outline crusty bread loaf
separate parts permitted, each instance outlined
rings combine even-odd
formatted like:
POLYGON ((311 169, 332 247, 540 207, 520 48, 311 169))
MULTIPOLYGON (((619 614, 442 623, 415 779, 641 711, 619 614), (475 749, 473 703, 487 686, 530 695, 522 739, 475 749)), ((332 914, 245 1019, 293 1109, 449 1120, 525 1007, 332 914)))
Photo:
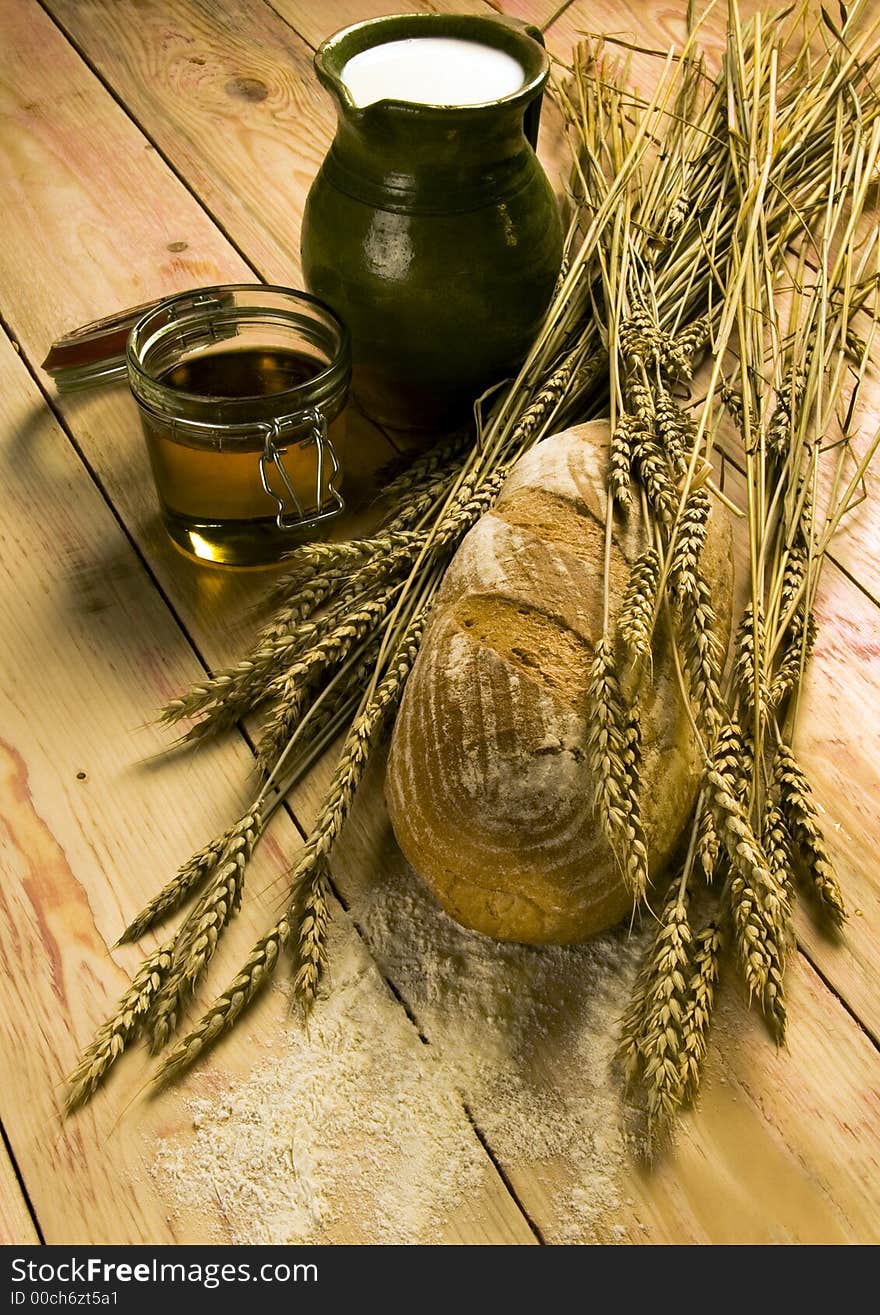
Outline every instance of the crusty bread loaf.
MULTIPOLYGON (((590 709, 586 683, 594 644, 602 632, 604 530, 608 424, 598 420, 545 440, 518 462, 495 507, 466 536, 447 573, 397 718, 389 758, 386 792, 393 828, 404 854, 447 911, 462 924, 501 939, 536 943, 580 941, 613 925, 631 910, 632 902, 593 814, 591 776, 585 753, 590 709)), ((642 813, 652 876, 656 879, 668 863, 694 801, 698 777, 697 749, 678 685, 667 638, 656 635, 652 679, 643 680, 639 695, 643 736, 642 813)), ((713 592, 722 642, 728 640, 732 591, 730 524, 714 509, 701 562, 713 592)), ((616 525, 611 561, 612 615, 616 615, 634 558, 645 544, 636 509, 616 525)))

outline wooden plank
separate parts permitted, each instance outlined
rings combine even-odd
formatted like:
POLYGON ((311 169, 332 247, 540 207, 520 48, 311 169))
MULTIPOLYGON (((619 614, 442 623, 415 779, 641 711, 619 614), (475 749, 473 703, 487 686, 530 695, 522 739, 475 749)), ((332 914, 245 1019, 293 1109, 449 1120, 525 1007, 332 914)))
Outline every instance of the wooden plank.
POLYGON ((5 1147, 0 1147, 0 1245, 37 1245, 40 1239, 23 1195, 15 1169, 5 1147))
MULTIPOLYGON (((5 337, 0 344, 0 409, 7 476, 2 512, 3 686, 0 696, 0 822, 4 835, 0 892, 0 957, 6 982, 0 1055, 4 1074, 0 1113, 48 1241, 125 1243, 240 1240, 246 1223, 224 1187, 180 1205, 156 1155, 157 1144, 182 1165, 183 1186, 193 1159, 193 1102, 208 1108, 275 1062, 291 1023, 286 990, 268 991, 209 1065, 157 1101, 138 1100, 147 1072, 143 1055, 130 1059, 95 1102, 73 1120, 59 1121, 62 1081, 82 1045, 111 1007, 143 950, 110 951, 130 903, 143 901, 184 856, 241 805, 240 785, 248 775, 248 753, 241 739, 155 771, 149 763, 164 738, 148 723, 158 701, 183 679, 189 647, 65 435, 45 408, 24 366, 5 337)), ((450 1180, 413 1226, 406 1193, 387 1192, 385 1230, 437 1227, 447 1240, 526 1241, 533 1237, 480 1145, 453 1089, 431 1068, 425 1046, 384 984, 341 908, 335 911, 336 973, 348 1003, 335 1024, 342 1031, 327 1059, 347 1073, 348 1116, 358 1137, 369 1124, 406 1127, 430 1179, 440 1146, 459 1168, 460 1182, 450 1180), (386 1057, 381 1085, 371 1078, 372 1055, 386 1057), (345 1045, 351 1027, 353 1060, 345 1045)), ((276 911, 278 883, 298 836, 282 812, 256 859, 242 912, 232 925, 213 986, 225 979, 276 911)), ((376 1240, 375 1205, 343 1181, 332 1181, 326 1211, 304 1224, 308 1231, 337 1240, 376 1240)), ((312 1190, 324 1191, 319 1167, 312 1190)))
POLYGON ((382 0, 333 0, 332 4, 316 6, 305 0, 272 0, 272 6, 311 47, 315 48, 335 32, 351 24, 393 13, 466 13, 489 15, 502 7, 487 0, 409 0, 390 7, 382 0))
POLYGON ((757 1018, 743 1020, 744 1004, 726 997, 714 1032, 700 1108, 688 1114, 675 1148, 650 1170, 627 1167, 619 1185, 620 1208, 602 1220, 612 1235, 621 1227, 627 1239, 724 1244, 871 1244, 879 1241, 877 1171, 880 1160, 880 1064, 875 1048, 805 965, 796 958, 788 978, 792 1022, 786 1051, 776 1051, 757 1018))

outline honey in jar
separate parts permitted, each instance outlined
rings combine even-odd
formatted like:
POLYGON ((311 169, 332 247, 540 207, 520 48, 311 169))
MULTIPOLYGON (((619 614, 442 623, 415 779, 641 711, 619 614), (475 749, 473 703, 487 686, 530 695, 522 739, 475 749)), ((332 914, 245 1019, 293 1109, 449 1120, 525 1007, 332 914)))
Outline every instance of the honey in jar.
POLYGON ((200 560, 224 565, 256 566, 274 562, 305 537, 316 537, 343 506, 339 488, 345 405, 350 374, 347 332, 332 312, 314 298, 288 290, 258 286, 229 286, 169 299, 148 312, 132 329, 126 352, 130 384, 139 408, 163 520, 174 544, 200 560))

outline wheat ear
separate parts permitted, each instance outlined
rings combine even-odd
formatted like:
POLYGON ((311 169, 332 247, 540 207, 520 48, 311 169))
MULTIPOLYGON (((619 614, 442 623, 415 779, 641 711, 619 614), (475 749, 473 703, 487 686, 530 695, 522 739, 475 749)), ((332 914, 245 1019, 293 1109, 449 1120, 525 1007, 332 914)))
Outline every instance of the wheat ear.
POLYGON ((176 1076, 184 1070, 225 1030, 232 1026, 242 1011, 271 977, 281 952, 291 937, 291 919, 286 914, 256 943, 243 966, 224 993, 215 1000, 192 1031, 170 1052, 160 1067, 155 1081, 159 1082, 176 1076))
POLYGON ((327 899, 329 887, 325 860, 310 861, 300 881, 302 888, 298 944, 298 965, 294 981, 294 993, 307 1017, 316 999, 318 985, 326 962, 326 943, 329 915, 327 899))
POLYGON ((630 1073, 639 1073, 645 1091, 649 1143, 654 1141, 681 1103, 684 1091, 683 1021, 686 1009, 686 997, 691 974, 691 931, 688 919, 686 890, 676 882, 659 921, 658 929, 637 986, 637 1003, 625 1018, 622 1048, 630 1073))
POLYGON ((168 942, 157 949, 143 961, 118 1003, 114 1012, 99 1029, 91 1043, 82 1053, 75 1068, 67 1080, 68 1089, 65 1102, 66 1113, 71 1113, 89 1100, 105 1077, 111 1067, 137 1035, 172 964, 172 942, 168 942))
POLYGON ((700 592, 698 583, 700 559, 706 536, 710 507, 709 495, 704 488, 691 491, 681 510, 678 531, 673 550, 669 574, 670 587, 679 599, 686 597, 696 598, 700 592))
MULTIPOLYGON (((644 897, 648 880, 648 865, 640 814, 637 783, 631 775, 632 748, 627 744, 627 728, 629 721, 617 678, 610 643, 604 636, 597 643, 589 677, 589 689, 592 711, 588 732, 588 750, 593 780, 594 804, 598 818, 628 888, 637 902, 644 897)), ((637 731, 637 724, 633 723, 630 731, 637 731)))
POLYGON ((721 926, 712 921, 694 936, 693 967, 686 994, 681 1026, 682 1043, 680 1048, 682 1087, 683 1101, 693 1101, 698 1090, 707 1051, 708 1037, 720 967, 720 957, 723 944, 723 934, 721 926))
POLYGON ((821 907, 833 924, 839 927, 846 921, 846 909, 827 848, 811 790, 805 774, 798 764, 790 747, 780 741, 774 766, 774 775, 779 791, 779 808, 802 860, 812 890, 821 907))
POLYGON ((750 997, 758 999, 767 1020, 780 1042, 784 1036, 786 1020, 783 981, 790 913, 787 890, 771 867, 754 834, 737 795, 737 785, 733 775, 716 754, 713 766, 707 771, 706 780, 720 839, 731 866, 727 887, 727 898, 733 922, 738 957, 750 997))
POLYGON ((181 1004, 195 986, 214 954, 223 931, 240 905, 246 869, 261 831, 262 821, 260 808, 253 808, 232 827, 218 862, 211 885, 179 930, 174 942, 174 962, 157 996, 151 1012, 151 1047, 155 1053, 164 1047, 175 1028, 181 1004))
POLYGON ((618 618, 618 628, 632 662, 636 662, 650 654, 653 619, 660 573, 660 559, 656 548, 648 547, 638 556, 633 564, 618 618))
POLYGON ((176 874, 127 926, 119 938, 117 945, 137 941, 157 922, 180 907, 190 895, 197 892, 214 870, 230 834, 227 830, 204 846, 182 865, 176 874))

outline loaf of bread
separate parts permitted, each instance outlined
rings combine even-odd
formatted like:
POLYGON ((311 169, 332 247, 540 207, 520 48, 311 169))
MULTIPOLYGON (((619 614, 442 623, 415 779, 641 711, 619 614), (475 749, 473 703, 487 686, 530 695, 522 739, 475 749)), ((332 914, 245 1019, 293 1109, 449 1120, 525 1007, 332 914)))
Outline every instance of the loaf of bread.
MULTIPOLYGON (((417 661, 408 681, 392 738, 385 790, 393 828, 403 853, 451 916, 471 928, 496 938, 531 943, 564 943, 585 939, 614 925, 632 910, 632 900, 594 815, 591 776, 586 751, 590 704, 586 685, 595 643, 602 633, 605 488, 609 434, 607 421, 580 425, 540 443, 517 463, 495 507, 466 536, 447 572, 417 661)), ((653 650, 653 678, 643 679, 639 691, 643 744, 641 807, 652 881, 656 884, 672 855, 695 800, 699 774, 697 747, 677 680, 668 639, 658 631, 653 650)), ((711 586, 723 644, 729 637, 732 591, 730 525, 717 507, 711 517, 701 564, 711 586)), ((618 611, 632 563, 646 542, 637 509, 616 521, 611 560, 611 614, 618 611)))

